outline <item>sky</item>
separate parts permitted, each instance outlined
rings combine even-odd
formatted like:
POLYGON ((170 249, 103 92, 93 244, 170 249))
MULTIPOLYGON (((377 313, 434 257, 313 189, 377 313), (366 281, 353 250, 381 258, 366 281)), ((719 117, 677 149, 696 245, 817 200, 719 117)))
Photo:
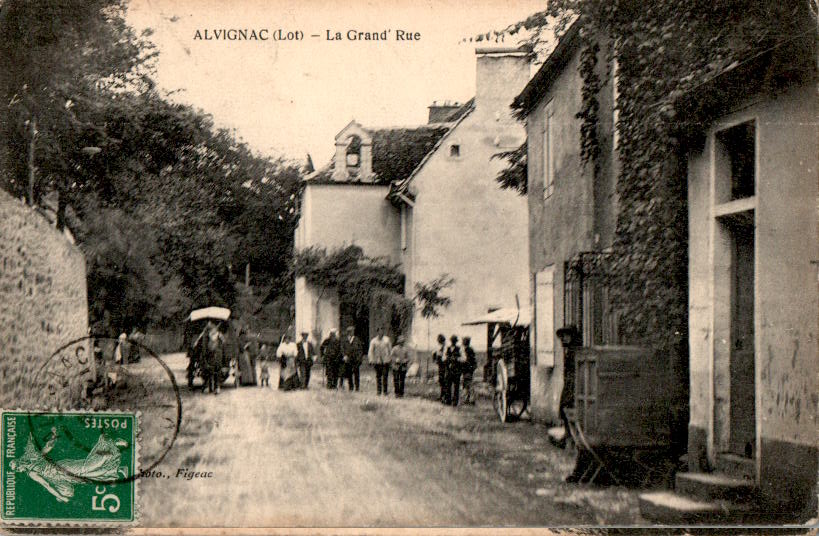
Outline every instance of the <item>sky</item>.
MULTIPOLYGON (((468 42, 468 37, 507 26, 545 7, 545 0, 510 2, 495 0, 460 1, 452 0, 395 0, 375 1, 307 0, 298 3, 276 0, 131 0, 127 19, 139 31, 149 27, 159 52, 156 81, 172 100, 193 105, 212 115, 217 126, 235 129, 237 135, 262 155, 303 160, 309 152, 317 168, 328 162, 334 151, 334 135, 353 119, 368 127, 417 125, 427 122, 428 106, 435 100, 465 101, 473 96, 475 81, 475 46, 488 44, 468 42), (303 32, 303 39, 290 41, 254 41, 203 39, 225 29, 266 30, 269 37, 278 29, 303 32), (346 40, 349 30, 364 32, 389 31, 387 41, 346 40), (409 33, 420 32, 420 41, 396 41, 397 30, 409 33), (342 33, 343 40, 327 40, 326 31, 342 33)), ((496 45, 517 45, 517 36, 496 45)))

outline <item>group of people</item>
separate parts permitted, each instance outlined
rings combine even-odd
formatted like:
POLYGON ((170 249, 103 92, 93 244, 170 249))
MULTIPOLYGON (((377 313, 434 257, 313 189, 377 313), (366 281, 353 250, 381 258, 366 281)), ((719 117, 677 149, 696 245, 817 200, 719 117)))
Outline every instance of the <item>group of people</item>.
MULTIPOLYGON (((343 338, 339 337, 337 330, 331 330, 328 336, 321 344, 319 348, 325 371, 327 389, 343 389, 345 381, 350 391, 360 391, 360 370, 364 357, 364 344, 355 334, 354 327, 348 327, 343 338)), ((375 337, 371 340, 367 354, 367 361, 376 370, 377 388, 377 395, 389 395, 389 375, 392 370, 395 397, 404 397, 406 378, 411 358, 411 353, 403 336, 399 336, 394 345, 383 329, 378 329, 375 337)), ((312 366, 319 360, 313 344, 309 339, 309 333, 303 332, 298 343, 291 342, 289 335, 284 335, 276 353, 280 367, 280 374, 278 388, 285 391, 308 388, 312 366)), ((268 373, 263 362, 261 374, 263 378, 268 373)))
MULTIPOLYGON (((309 385, 312 367, 317 358, 313 344, 308 339, 308 333, 304 332, 301 336, 301 340, 297 343, 292 340, 288 334, 284 334, 275 354, 279 362, 280 370, 278 389, 287 391, 299 389, 307 389, 309 385)), ((268 371, 263 368, 262 375, 269 375, 268 371)))
POLYGON ((320 350, 324 362, 326 377, 326 388, 331 389, 343 388, 345 380, 350 391, 360 391, 360 369, 363 359, 364 345, 356 335, 353 327, 347 327, 343 340, 338 335, 337 329, 331 330, 328 337, 321 343, 320 350))
POLYGON ((377 394, 387 396, 389 392, 389 374, 392 370, 395 396, 399 398, 404 397, 405 383, 410 361, 410 351, 403 336, 398 336, 394 345, 383 329, 379 328, 375 336, 370 343, 368 353, 368 362, 376 371, 377 394))
POLYGON ((446 405, 457 406, 460 401, 460 388, 462 383, 464 391, 464 403, 474 405, 475 401, 474 392, 472 386, 474 372, 477 367, 477 362, 475 352, 471 345, 471 337, 463 337, 463 348, 458 343, 459 339, 457 335, 451 335, 449 346, 446 337, 442 334, 438 334, 437 341, 439 346, 433 354, 433 358, 438 367, 438 377, 440 388, 440 401, 446 405))
MULTIPOLYGON (((457 335, 451 335, 448 345, 445 335, 441 334, 437 336, 438 346, 432 356, 438 367, 438 376, 440 388, 440 401, 446 405, 457 406, 461 401, 460 390, 464 391, 462 404, 474 404, 473 378, 477 365, 476 355, 469 337, 464 337, 462 346, 457 335)), ((345 380, 350 391, 360 391, 360 370, 364 356, 364 346, 352 327, 348 327, 343 338, 339 337, 337 330, 333 329, 319 347, 325 370, 327 389, 343 389, 345 380)), ((367 361, 375 370, 377 395, 389 396, 389 377, 391 371, 394 394, 398 398, 404 397, 406 378, 412 354, 403 336, 398 336, 394 344, 380 327, 370 342, 367 354, 367 361)), ((300 341, 294 342, 285 334, 276 352, 280 367, 278 388, 285 391, 309 388, 312 365, 318 361, 318 355, 308 333, 302 332, 300 341)), ((261 374, 262 378, 269 377, 267 366, 263 361, 261 374)))

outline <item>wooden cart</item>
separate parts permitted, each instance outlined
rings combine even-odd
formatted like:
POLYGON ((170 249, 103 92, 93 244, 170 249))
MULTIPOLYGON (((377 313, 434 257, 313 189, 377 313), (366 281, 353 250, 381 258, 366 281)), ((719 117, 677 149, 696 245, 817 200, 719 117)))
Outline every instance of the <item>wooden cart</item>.
POLYGON ((673 460, 666 459, 671 445, 671 411, 673 404, 674 386, 670 384, 669 366, 666 356, 646 348, 630 346, 578 347, 575 352, 576 373, 574 407, 565 410, 571 435, 578 450, 578 458, 573 481, 594 482, 603 471, 615 482, 621 482, 623 473, 639 477, 636 483, 644 485, 665 477, 673 460))
POLYGON ((530 401, 530 369, 529 316, 518 309, 507 308, 493 310, 481 317, 465 324, 470 325, 487 324, 487 360, 484 370, 484 381, 492 383, 493 388, 493 406, 501 422, 519 419, 527 409, 530 401), (500 343, 498 348, 496 342, 500 343))

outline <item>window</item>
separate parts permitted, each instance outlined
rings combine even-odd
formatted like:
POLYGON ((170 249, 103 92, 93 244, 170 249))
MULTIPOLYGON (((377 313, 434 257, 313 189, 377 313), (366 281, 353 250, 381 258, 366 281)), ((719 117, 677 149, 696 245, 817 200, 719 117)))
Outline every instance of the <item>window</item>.
POLYGON ((553 142, 554 138, 553 127, 553 108, 551 100, 546 106, 544 127, 543 132, 543 171, 544 183, 543 198, 546 199, 552 195, 554 187, 553 185, 554 177, 554 157, 553 142))
POLYGON ((723 203, 753 197, 755 193, 755 146, 756 138, 754 121, 748 121, 717 132, 715 138, 717 193, 717 203, 723 203))
POLYGON ((454 144, 450 145, 450 154, 449 152, 450 157, 455 158, 461 157, 460 156, 460 145, 458 144, 454 144))
POLYGON ((535 274, 535 345, 536 365, 554 367, 554 265, 552 265, 535 274))
POLYGON ((361 164, 361 155, 362 147, 361 138, 356 135, 352 135, 346 150, 345 160, 347 169, 350 175, 357 175, 361 164))

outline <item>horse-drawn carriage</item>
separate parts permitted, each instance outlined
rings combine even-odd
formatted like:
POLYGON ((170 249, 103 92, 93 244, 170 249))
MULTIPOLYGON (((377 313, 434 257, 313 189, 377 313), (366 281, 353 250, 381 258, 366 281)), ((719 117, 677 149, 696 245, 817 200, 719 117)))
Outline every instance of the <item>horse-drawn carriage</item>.
POLYGON ((493 386, 493 405, 501 422, 520 418, 528 406, 530 398, 530 375, 529 316, 527 312, 514 308, 505 308, 492 311, 464 325, 472 325, 487 324, 487 360, 484 370, 484 381, 490 381, 493 386))
POLYGON ((188 387, 193 388, 196 377, 202 380, 202 388, 218 392, 218 387, 225 384, 238 387, 239 379, 237 365, 239 354, 238 341, 230 322, 231 310, 219 307, 209 307, 192 311, 186 320, 184 332, 184 346, 189 362, 187 370, 188 387))

